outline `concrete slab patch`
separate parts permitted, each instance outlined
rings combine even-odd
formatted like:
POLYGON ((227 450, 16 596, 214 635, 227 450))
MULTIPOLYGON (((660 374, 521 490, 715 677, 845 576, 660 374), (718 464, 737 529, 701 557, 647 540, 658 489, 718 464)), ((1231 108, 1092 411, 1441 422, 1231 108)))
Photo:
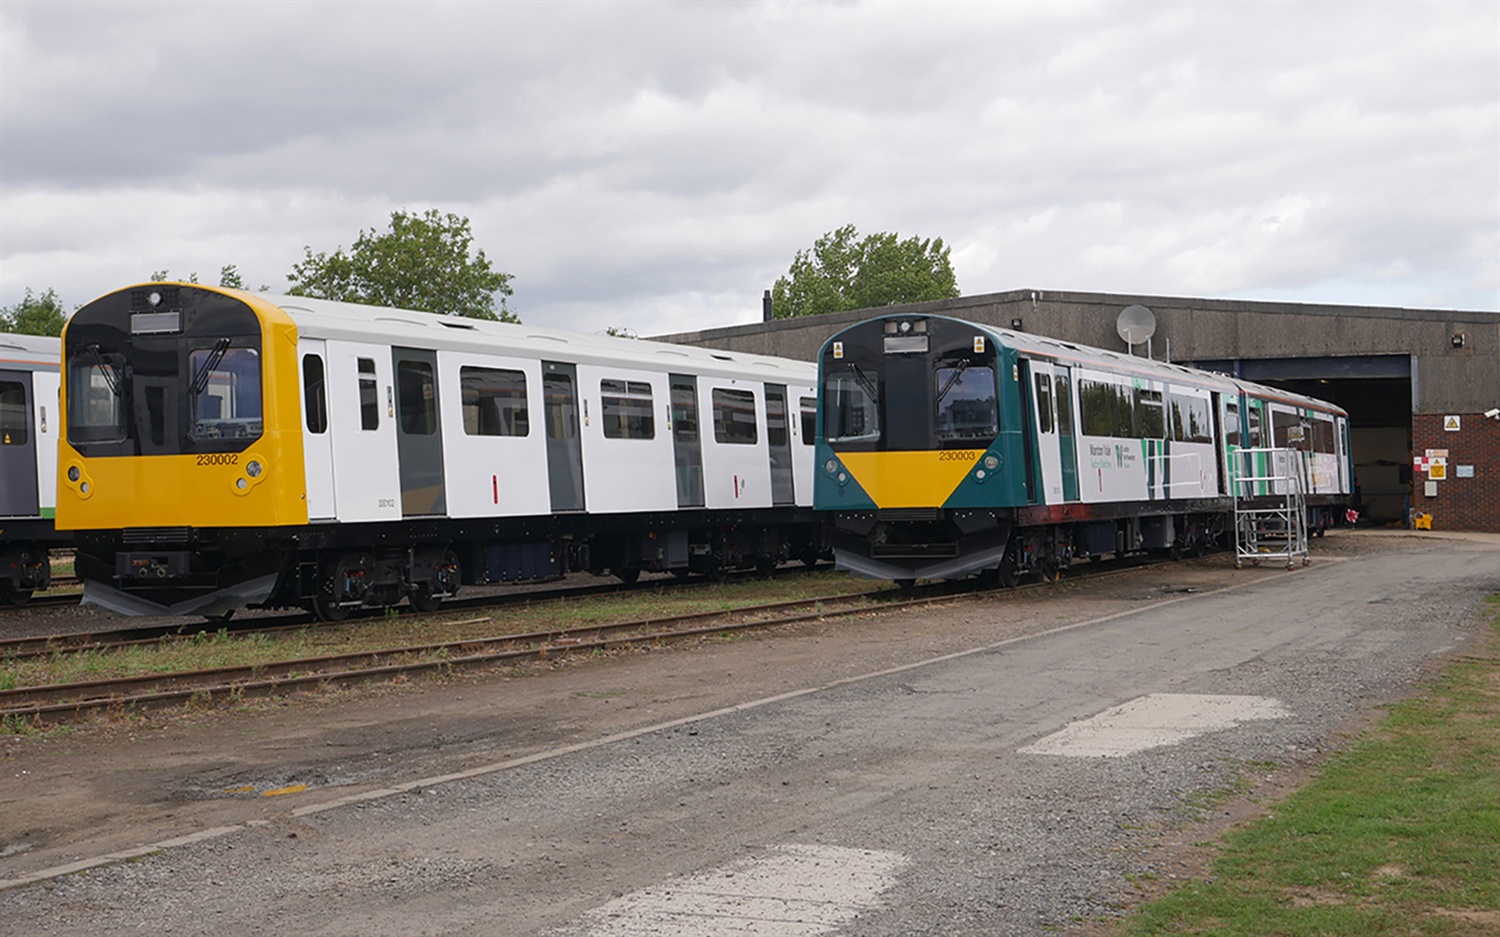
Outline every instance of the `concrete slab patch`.
POLYGON ((1282 702, 1267 697, 1187 694, 1150 694, 1101 712, 1090 718, 1070 724, 1061 730, 1018 750, 1022 754, 1053 755, 1072 757, 1121 757, 1152 748, 1178 744, 1195 736, 1235 727, 1245 722, 1285 718, 1294 714, 1282 702))
POLYGON ((705 937, 740 935, 744 937, 816 937, 843 927, 877 903, 880 895, 895 883, 895 875, 908 861, 898 853, 813 845, 784 845, 703 873, 676 878, 614 900, 590 912, 578 925, 554 932, 554 937, 705 937))

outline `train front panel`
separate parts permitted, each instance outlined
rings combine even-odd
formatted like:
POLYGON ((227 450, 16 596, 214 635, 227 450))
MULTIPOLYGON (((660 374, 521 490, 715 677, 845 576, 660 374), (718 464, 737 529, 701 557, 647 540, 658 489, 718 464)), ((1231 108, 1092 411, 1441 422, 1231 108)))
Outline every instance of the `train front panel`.
POLYGON ((1003 556, 1014 507, 1029 503, 1036 468, 1026 436, 1019 357, 991 331, 971 323, 930 316, 892 316, 864 321, 833 336, 821 350, 815 509, 829 513, 838 565, 875 579, 954 578, 996 566, 1003 556))
POLYGON ((268 529, 307 524, 296 326, 283 311, 249 293, 194 284, 150 283, 113 292, 81 308, 68 322, 63 339, 62 441, 59 449, 57 526, 78 533, 80 574, 88 598, 115 610, 136 613, 210 613, 220 604, 236 607, 247 595, 212 600, 222 579, 254 592, 274 582, 278 561, 264 549, 268 529), (158 608, 156 599, 169 594, 174 605, 158 608))

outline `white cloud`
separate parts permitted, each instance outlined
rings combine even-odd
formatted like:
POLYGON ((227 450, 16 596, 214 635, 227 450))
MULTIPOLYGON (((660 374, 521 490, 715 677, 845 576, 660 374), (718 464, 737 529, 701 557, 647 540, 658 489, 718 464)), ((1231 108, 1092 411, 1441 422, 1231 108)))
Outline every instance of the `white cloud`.
POLYGON ((1500 40, 1500 6, 1483 2, 1407 4, 677 3, 8 3, 0 7, 0 305, 16 301, 28 285, 78 303, 164 268, 210 280, 229 262, 252 284, 280 289, 305 246, 332 251, 401 209, 437 208, 470 217, 478 245, 516 280, 513 304, 527 320, 594 331, 613 324, 649 334, 759 319, 761 294, 816 237, 841 225, 945 239, 966 294, 1024 287, 1494 309, 1500 306, 1500 40))

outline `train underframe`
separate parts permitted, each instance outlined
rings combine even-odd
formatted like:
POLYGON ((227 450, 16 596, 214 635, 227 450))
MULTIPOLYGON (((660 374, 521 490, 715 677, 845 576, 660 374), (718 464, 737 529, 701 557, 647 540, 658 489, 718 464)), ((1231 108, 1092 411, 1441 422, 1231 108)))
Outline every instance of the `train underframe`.
POLYGON ((566 515, 511 520, 409 519, 399 523, 317 524, 294 528, 246 529, 185 528, 78 532, 78 574, 85 587, 85 601, 125 615, 189 615, 226 618, 240 607, 308 609, 324 620, 340 620, 358 608, 392 606, 406 599, 416 610, 432 610, 466 585, 557 580, 572 572, 612 576, 633 583, 643 571, 720 576, 738 569, 770 570, 791 559, 810 564, 827 554, 812 510, 792 507, 757 511, 708 511, 616 516, 566 515))
MULTIPOLYGON (((835 553, 837 567, 866 577, 910 584, 919 579, 960 579, 976 576, 1010 586, 1029 573, 1051 581, 1076 560, 1150 552, 1178 557, 1193 556, 1224 546, 1232 531, 1233 505, 1217 498, 1132 505, 1070 505, 1013 509, 890 509, 836 513, 826 535, 835 553)), ((1326 503, 1308 504, 1309 529, 1319 536, 1342 517, 1342 505, 1331 498, 1326 503)))

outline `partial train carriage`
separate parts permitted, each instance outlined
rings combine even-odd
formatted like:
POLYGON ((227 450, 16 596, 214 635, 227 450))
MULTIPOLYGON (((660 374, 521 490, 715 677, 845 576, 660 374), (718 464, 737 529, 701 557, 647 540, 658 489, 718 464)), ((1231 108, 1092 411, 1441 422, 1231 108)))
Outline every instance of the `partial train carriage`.
POLYGON ((59 356, 61 344, 58 338, 0 333, 0 601, 19 605, 52 582, 48 549, 66 545, 68 539, 54 527, 56 462, 59 419, 59 356))
POLYGON ((1032 569, 1049 578, 1076 558, 1150 550, 1199 552, 1231 529, 1238 492, 1241 506, 1282 493, 1274 480, 1244 483, 1277 449, 1297 452, 1309 525, 1318 534, 1342 517, 1351 482, 1347 413, 1332 404, 1215 374, 1143 358, 942 317, 894 315, 864 321, 834 335, 821 349, 815 507, 826 515, 838 566, 867 576, 900 581, 985 575, 1010 583, 1032 569))
POLYGON ((576 570, 634 580, 642 570, 708 573, 816 557, 821 547, 811 501, 816 367, 810 363, 297 297, 277 297, 191 284, 151 283, 109 293, 73 314, 64 335, 64 438, 60 448, 58 526, 75 532, 86 601, 125 614, 225 615, 240 607, 306 607, 326 619, 403 600, 428 610, 466 583, 551 579, 576 570))

